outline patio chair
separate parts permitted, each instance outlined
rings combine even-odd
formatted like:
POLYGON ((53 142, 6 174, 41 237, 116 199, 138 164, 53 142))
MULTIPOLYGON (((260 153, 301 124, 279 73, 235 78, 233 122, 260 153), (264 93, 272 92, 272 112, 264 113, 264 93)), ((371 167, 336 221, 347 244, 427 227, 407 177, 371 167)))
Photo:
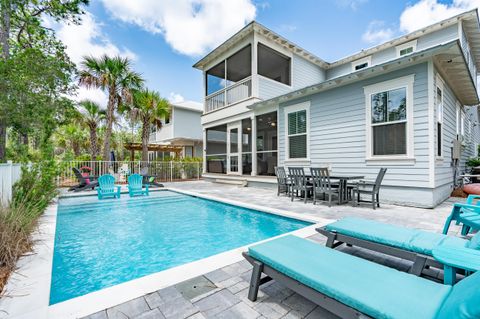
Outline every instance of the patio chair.
POLYGON ((143 176, 139 174, 133 174, 128 177, 128 189, 130 197, 132 197, 138 195, 142 195, 149 196, 149 186, 148 184, 144 185, 143 182, 143 176))
MULTIPOLYGON (((472 254, 476 253, 480 253, 480 233, 470 240, 442 234, 388 224, 366 219, 352 217, 348 217, 316 229, 320 233, 327 237, 326 247, 335 248, 343 244, 359 247, 403 259, 408 260, 413 262, 409 272, 419 276, 423 273, 428 274, 427 270, 431 267, 439 269, 443 269, 444 265, 433 257, 433 248, 444 245, 461 250, 467 248, 472 254)), ((459 268, 465 270, 464 266, 459 268)))
POLYGON ((278 196, 282 193, 284 193, 288 196, 290 192, 291 184, 291 183, 287 175, 284 167, 274 167, 276 178, 277 176, 277 196, 278 196))
POLYGON ((119 185, 115 185, 115 179, 111 174, 106 174, 101 176, 98 178, 99 185, 97 188, 98 199, 102 199, 106 197, 109 197, 120 198, 121 192, 121 186, 119 185))
POLYGON ((96 177, 92 176, 84 177, 81 172, 77 168, 73 167, 72 170, 74 173, 78 181, 78 184, 69 188, 68 191, 72 191, 77 192, 90 189, 93 190, 98 186, 98 182, 93 180, 96 177))
MULTIPOLYGON (((408 319, 412 318, 433 319, 461 318, 466 319, 480 318, 480 288, 480 272, 474 273, 453 286, 435 282, 390 268, 364 259, 322 246, 309 240, 289 235, 250 247, 243 255, 253 266, 248 298, 256 302, 259 286, 273 279, 283 285, 337 316, 343 318, 385 318, 408 319), (266 275, 262 279, 262 273, 266 275)), ((446 253, 446 262, 450 259, 455 264, 455 249, 442 248, 440 253, 446 253)), ((476 261, 480 260, 480 256, 473 256, 476 261)))
POLYGON ((340 196, 338 184, 332 184, 330 178, 328 168, 310 168, 312 178, 313 186, 313 203, 315 206, 316 202, 317 196, 323 195, 323 200, 326 200, 326 196, 328 196, 328 207, 331 207, 332 195, 337 196, 339 205, 340 203, 340 196))
POLYGON ((456 221, 456 224, 463 224, 462 227, 461 233, 464 237, 472 230, 480 230, 480 201, 474 204, 474 200, 480 198, 480 195, 469 195, 467 199, 466 203, 455 203, 452 208, 451 214, 448 216, 443 229, 443 234, 447 234, 452 221, 456 221))
POLYGON ((160 183, 158 183, 154 180, 157 178, 157 175, 152 175, 148 174, 148 167, 144 167, 143 169, 142 167, 140 174, 142 175, 143 179, 143 185, 149 185, 150 187, 154 186, 155 187, 164 187, 164 185, 160 183))
POLYGON ((313 190, 313 186, 308 184, 308 181, 305 175, 304 169, 301 167, 289 167, 289 176, 291 183, 291 191, 290 189, 291 197, 292 202, 295 196, 299 196, 298 192, 303 193, 304 199, 304 203, 308 202, 307 201, 308 193, 313 190))
POLYGON ((383 180, 385 174, 388 168, 381 168, 374 182, 368 181, 361 181, 356 184, 352 185, 353 189, 353 195, 355 199, 355 203, 357 204, 361 202, 367 202, 371 203, 374 210, 378 207, 380 207, 379 193, 381 184, 383 180), (366 195, 371 196, 371 200, 362 199, 362 195, 366 195))

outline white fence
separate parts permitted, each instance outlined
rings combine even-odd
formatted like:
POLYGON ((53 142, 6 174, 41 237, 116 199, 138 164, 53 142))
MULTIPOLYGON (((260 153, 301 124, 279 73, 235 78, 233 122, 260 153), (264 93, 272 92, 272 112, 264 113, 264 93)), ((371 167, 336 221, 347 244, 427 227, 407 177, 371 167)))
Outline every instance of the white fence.
POLYGON ((8 205, 12 198, 12 193, 13 185, 20 179, 21 173, 21 164, 14 164, 10 162, 5 164, 0 164, 0 204, 4 205, 8 205))
POLYGON ((61 170, 57 182, 58 186, 65 187, 76 185, 80 182, 75 174, 75 169, 80 172, 93 178, 97 178, 102 175, 106 174, 110 174, 114 176, 118 184, 126 184, 128 176, 135 173, 149 176, 157 182, 166 182, 188 180, 195 180, 201 178, 202 166, 202 162, 179 162, 171 161, 167 162, 153 161, 148 162, 136 161, 66 161, 60 163, 61 170))

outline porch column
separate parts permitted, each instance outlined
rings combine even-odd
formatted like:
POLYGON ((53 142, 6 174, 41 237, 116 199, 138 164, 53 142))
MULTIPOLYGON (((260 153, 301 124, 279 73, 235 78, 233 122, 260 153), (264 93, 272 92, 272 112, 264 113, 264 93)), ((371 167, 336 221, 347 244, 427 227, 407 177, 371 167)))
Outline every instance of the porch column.
POLYGON ((203 174, 207 173, 207 165, 206 154, 207 138, 206 129, 203 129, 203 144, 202 146, 203 150, 202 154, 203 158, 203 166, 202 171, 203 169, 203 174))
POLYGON ((252 169, 251 176, 256 176, 257 174, 257 145, 256 141, 257 137, 257 132, 255 116, 253 114, 251 118, 252 138, 252 153, 251 151, 252 157, 252 169))

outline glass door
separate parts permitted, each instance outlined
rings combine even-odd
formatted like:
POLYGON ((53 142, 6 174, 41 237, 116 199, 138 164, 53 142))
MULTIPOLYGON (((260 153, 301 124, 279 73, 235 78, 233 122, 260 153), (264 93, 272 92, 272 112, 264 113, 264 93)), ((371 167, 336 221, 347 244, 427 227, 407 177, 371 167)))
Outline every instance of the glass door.
POLYGON ((241 142, 240 137, 241 137, 240 130, 240 124, 234 125, 228 125, 227 146, 227 174, 241 174, 241 164, 240 151, 239 147, 241 146, 241 142))

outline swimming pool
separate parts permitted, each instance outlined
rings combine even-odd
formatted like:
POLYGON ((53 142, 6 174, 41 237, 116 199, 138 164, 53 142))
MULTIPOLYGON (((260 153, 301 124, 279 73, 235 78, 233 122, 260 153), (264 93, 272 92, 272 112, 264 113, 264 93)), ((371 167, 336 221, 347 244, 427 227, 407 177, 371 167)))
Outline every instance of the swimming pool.
POLYGON ((93 196, 65 198, 60 200, 58 208, 53 263, 50 299, 50 305, 95 291, 223 252, 311 225, 311 223, 200 198, 165 190, 151 193, 149 197, 130 198, 126 195, 119 200, 99 200, 93 196))

